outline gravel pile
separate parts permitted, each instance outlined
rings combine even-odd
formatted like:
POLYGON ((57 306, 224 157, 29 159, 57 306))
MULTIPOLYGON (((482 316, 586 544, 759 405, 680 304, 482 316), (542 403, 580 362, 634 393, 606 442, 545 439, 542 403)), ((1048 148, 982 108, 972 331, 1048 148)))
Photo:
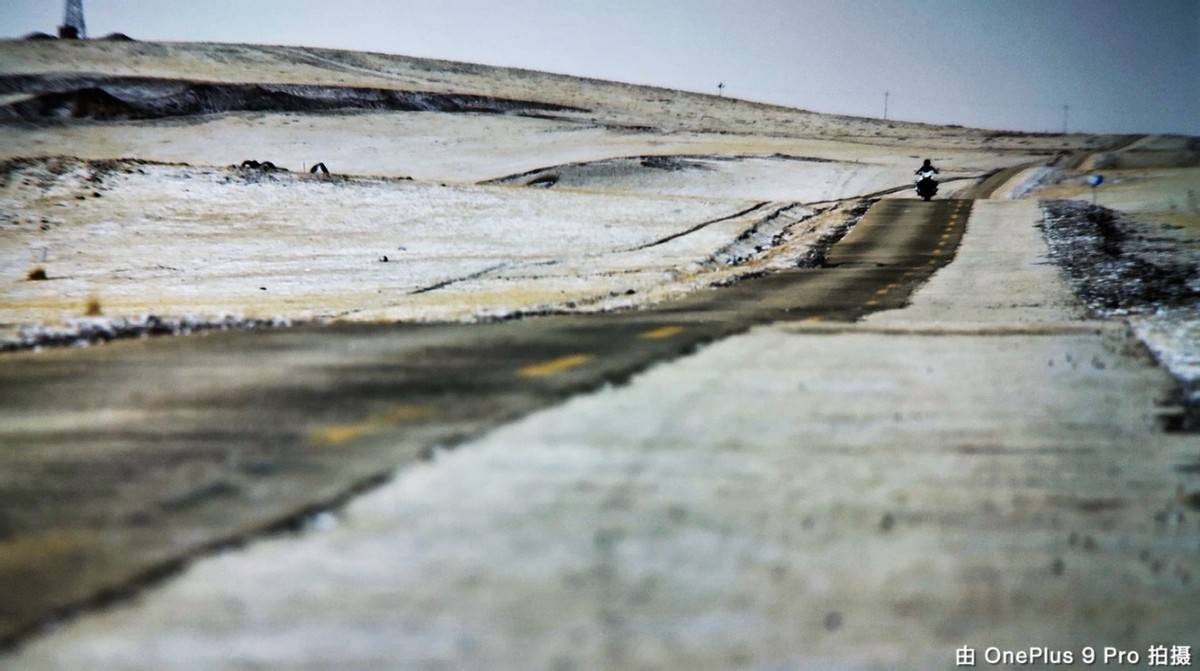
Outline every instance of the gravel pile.
POLYGON ((1043 228, 1052 259, 1063 268, 1071 285, 1092 311, 1101 316, 1128 316, 1130 325, 1141 340, 1180 383, 1179 400, 1185 412, 1169 421, 1169 428, 1190 431, 1200 430, 1200 241, 1179 228, 1137 221, 1122 213, 1081 201, 1042 201, 1043 228))
POLYGON ((1118 212, 1081 201, 1043 201, 1044 222, 1043 226, 1052 259, 1064 268, 1073 287, 1093 311, 1105 316, 1155 312, 1158 308, 1200 305, 1200 244, 1167 235, 1163 228, 1137 222, 1118 212))

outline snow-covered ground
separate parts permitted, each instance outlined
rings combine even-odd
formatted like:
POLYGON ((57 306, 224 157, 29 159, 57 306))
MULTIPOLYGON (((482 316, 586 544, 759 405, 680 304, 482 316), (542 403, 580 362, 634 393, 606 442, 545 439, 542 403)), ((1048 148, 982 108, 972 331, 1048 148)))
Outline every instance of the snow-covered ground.
POLYGON ((1200 408, 1200 304, 1187 307, 1161 308, 1150 315, 1133 317, 1129 320, 1138 337, 1155 355, 1158 361, 1183 383, 1182 392, 1184 401, 1193 408, 1200 408))
POLYGON ((80 317, 93 299, 105 316, 132 319, 147 314, 222 319, 228 314, 246 318, 389 320, 458 319, 552 309, 606 309, 662 299, 767 267, 794 264, 823 233, 844 221, 844 211, 817 212, 791 203, 570 191, 504 186, 444 185, 385 178, 320 178, 312 175, 227 168, 199 168, 128 161, 89 162, 60 158, 7 163, 6 183, 0 190, 0 280, 5 300, 0 305, 0 323, 8 324, 8 335, 21 326, 69 322, 80 317), (758 249, 733 244, 745 232, 758 249), (40 268, 47 279, 29 279, 40 268))
MULTIPOLYGON (((448 186, 383 179, 323 180, 307 175, 125 163, 105 165, 67 159, 23 165, 10 174, 0 204, 5 233, 0 243, 4 272, 3 322, 53 321, 77 313, 89 297, 97 297, 106 312, 241 313, 251 317, 284 314, 300 318, 334 317, 389 306, 389 318, 455 318, 472 313, 472 301, 448 300, 430 287, 494 271, 585 256, 614 254, 749 207, 752 203, 697 199, 629 197, 493 187, 448 186), (44 267, 48 280, 26 281, 27 270, 44 267)), ((653 267, 665 274, 690 259, 701 260, 725 243, 728 230, 722 235, 692 235, 663 251, 653 267)), ((522 289, 510 286, 496 291, 527 292, 508 301, 495 296, 488 307, 514 309, 556 300, 565 289, 522 289)), ((633 277, 620 288, 643 289, 646 283, 633 277)), ((604 264, 592 264, 594 272, 605 272, 604 264)))
POLYGON ((1055 225, 1056 217, 1048 217, 1047 238, 1056 260, 1065 266, 1074 284, 1098 314, 1126 317, 1136 334, 1162 364, 1182 383, 1184 400, 1193 408, 1200 408, 1200 169, 1188 165, 1196 161, 1196 153, 1186 154, 1184 138, 1166 138, 1153 144, 1141 143, 1128 151, 1105 155, 1113 170, 1092 168, 1107 178, 1095 195, 1101 207, 1088 207, 1085 201, 1093 195, 1079 175, 1061 174, 1056 182, 1032 192, 1044 201, 1047 212, 1058 211, 1063 225, 1055 225))
MULTIPOLYGON (((1046 163, 1062 152, 1108 148, 1114 137, 1024 134, 836 116, 699 94, 527 71, 364 53, 247 45, 0 41, 3 105, 89 77, 114 96, 137 93, 113 77, 155 77, 210 86, 268 82, 503 98, 517 106, 486 113, 475 111, 231 111, 139 120, 51 119, 6 123, 0 135, 0 157, 77 157, 11 164, 0 192, 0 338, 32 325, 56 326, 77 319, 94 298, 104 316, 136 320, 149 313, 170 319, 391 320, 462 319, 548 310, 590 310, 637 306, 802 258, 810 244, 845 221, 845 209, 821 215, 799 204, 846 200, 907 184, 920 158, 932 157, 947 177, 981 175, 1010 165, 1046 163), (293 171, 265 176, 228 169, 246 159, 268 160, 293 171), (321 160, 336 176, 324 181, 303 172, 321 160), (123 157, 154 163, 105 163, 123 157), (27 280, 40 267, 49 279, 27 280)), ((1132 150, 1186 154, 1187 146, 1146 140, 1132 150)), ((962 180, 942 191, 947 197, 971 182, 962 180)))
MULTIPOLYGON (((336 174, 400 176, 439 182, 479 182, 525 173, 558 171, 562 187, 660 193, 698 193, 763 199, 810 200, 845 197, 906 183, 917 163, 914 147, 870 145, 836 140, 700 133, 630 132, 570 121, 483 114, 458 114, 434 112, 325 114, 271 114, 242 112, 215 115, 184 123, 175 120, 91 122, 21 128, 19 132, 0 134, 0 158, 62 154, 94 159, 129 157, 207 165, 230 165, 246 159, 268 160, 297 172, 322 161, 336 174), (609 166, 629 156, 636 165, 642 155, 689 156, 713 169, 706 172, 641 169, 617 181, 609 166)), ((929 152, 948 174, 977 174, 1038 157, 1033 155, 941 149, 929 152)))
POLYGON ((894 156, 878 157, 871 162, 780 154, 768 155, 723 155, 656 154, 645 156, 625 157, 555 166, 504 178, 499 183, 520 184, 558 189, 579 189, 692 196, 747 197, 768 200, 824 201, 871 193, 907 183, 912 170, 908 159, 894 156))

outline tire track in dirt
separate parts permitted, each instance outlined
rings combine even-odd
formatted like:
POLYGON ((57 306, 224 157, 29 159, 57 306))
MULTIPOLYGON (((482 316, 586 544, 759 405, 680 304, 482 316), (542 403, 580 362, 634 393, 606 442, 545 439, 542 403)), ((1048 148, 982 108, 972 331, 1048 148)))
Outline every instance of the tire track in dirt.
MULTIPOLYGON (((500 263, 468 274, 447 279, 406 292, 406 296, 420 295, 440 290, 460 283, 483 278, 495 272, 503 270, 517 270, 556 265, 564 262, 572 257, 514 263, 500 263)), ((684 230, 645 244, 627 248, 621 248, 609 251, 584 254, 580 258, 596 258, 609 255, 635 252, 661 245, 703 229, 708 226, 735 219, 755 212, 769 205, 771 201, 764 201, 732 214, 702 222, 684 230)), ((327 316, 329 318, 338 319, 365 312, 399 306, 401 302, 392 302, 383 305, 354 309, 327 316)), ((783 206, 769 217, 797 206, 797 203, 783 206)))
POLYGON ((738 218, 759 210, 770 204, 770 201, 763 201, 743 210, 730 215, 702 222, 686 229, 661 238, 652 242, 621 250, 625 252, 638 251, 655 247, 696 232, 711 225, 738 218))

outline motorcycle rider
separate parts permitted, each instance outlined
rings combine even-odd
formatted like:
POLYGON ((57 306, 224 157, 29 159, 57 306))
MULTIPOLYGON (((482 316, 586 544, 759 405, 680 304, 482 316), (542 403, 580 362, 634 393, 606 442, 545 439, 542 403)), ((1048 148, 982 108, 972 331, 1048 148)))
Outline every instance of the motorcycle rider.
POLYGON ((916 191, 919 196, 927 202, 938 192, 937 181, 932 177, 940 171, 932 165, 931 159, 925 159, 923 164, 915 173, 917 176, 916 191))
POLYGON ((932 165, 931 159, 926 158, 920 168, 913 173, 923 178, 927 177, 931 178, 933 174, 938 174, 940 171, 932 165))

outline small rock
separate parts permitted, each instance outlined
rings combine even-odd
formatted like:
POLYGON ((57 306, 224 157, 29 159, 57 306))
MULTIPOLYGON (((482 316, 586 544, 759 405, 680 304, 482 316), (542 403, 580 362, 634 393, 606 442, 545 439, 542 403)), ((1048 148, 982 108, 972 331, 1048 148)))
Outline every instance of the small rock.
POLYGON ((885 533, 891 530, 895 524, 895 517, 891 513, 887 513, 880 519, 879 526, 880 530, 885 533))
POLYGON ((824 628, 828 631, 836 631, 842 624, 843 620, 842 615, 838 612, 834 611, 827 614, 824 619, 824 628))

